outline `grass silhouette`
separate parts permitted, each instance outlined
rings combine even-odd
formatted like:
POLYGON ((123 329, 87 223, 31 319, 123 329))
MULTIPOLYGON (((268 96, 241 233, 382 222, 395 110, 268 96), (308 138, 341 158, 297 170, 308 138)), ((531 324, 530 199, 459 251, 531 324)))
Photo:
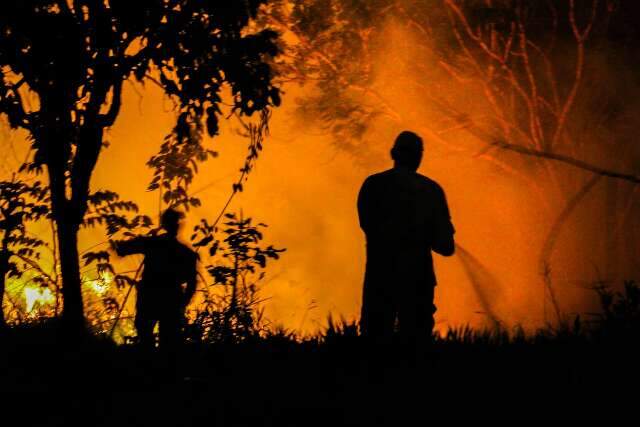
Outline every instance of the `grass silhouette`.
POLYGON ((564 325, 528 333, 519 328, 477 330, 467 327, 453 328, 418 353, 399 344, 373 345, 360 338, 356 323, 329 318, 325 329, 314 337, 298 337, 293 332, 278 328, 239 342, 217 341, 189 341, 178 352, 146 351, 134 345, 117 345, 103 336, 88 335, 81 341, 66 341, 56 321, 45 321, 11 328, 1 341, 0 376, 6 404, 16 410, 22 405, 27 411, 23 425, 66 425, 76 419, 94 425, 311 425, 408 425, 415 416, 429 419, 429 411, 438 411, 441 406, 469 400, 486 405, 506 405, 506 401, 522 405, 537 397, 548 401, 544 409, 567 398, 585 398, 622 392, 624 384, 637 384, 638 336, 638 285, 629 281, 621 294, 602 288, 598 290, 604 309, 588 322, 576 319, 564 325), (38 411, 27 410, 37 402, 38 411))

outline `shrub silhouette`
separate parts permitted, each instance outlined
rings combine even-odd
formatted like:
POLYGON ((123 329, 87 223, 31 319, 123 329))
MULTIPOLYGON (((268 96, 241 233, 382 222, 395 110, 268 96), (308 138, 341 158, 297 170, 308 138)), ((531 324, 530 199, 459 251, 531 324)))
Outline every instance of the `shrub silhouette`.
POLYGON ((205 220, 195 227, 192 237, 193 246, 199 249, 205 249, 212 261, 204 267, 212 281, 206 285, 204 307, 198 314, 195 322, 191 329, 191 336, 209 341, 237 342, 259 335, 262 330, 261 322, 263 314, 259 307, 259 283, 265 276, 264 270, 269 259, 277 260, 284 249, 260 245, 263 238, 262 230, 268 226, 263 223, 254 224, 252 218, 244 218, 241 214, 227 213, 223 224, 222 239, 216 239, 217 227, 211 225, 205 220))

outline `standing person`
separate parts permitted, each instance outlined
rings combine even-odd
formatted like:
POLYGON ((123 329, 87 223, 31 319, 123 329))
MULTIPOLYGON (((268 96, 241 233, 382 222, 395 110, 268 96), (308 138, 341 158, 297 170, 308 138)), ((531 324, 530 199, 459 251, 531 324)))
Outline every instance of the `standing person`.
POLYGON ((154 347, 153 329, 157 321, 159 323, 160 347, 173 347, 181 342, 181 329, 185 309, 195 292, 197 279, 197 265, 198 255, 188 247, 177 239, 182 213, 173 209, 167 209, 161 216, 161 227, 166 233, 157 236, 136 238, 126 241, 114 242, 115 251, 120 256, 144 254, 144 269, 137 290, 135 325, 141 346, 154 347))
POLYGON ((415 133, 404 131, 398 136, 391 151, 394 167, 388 170, 368 177, 362 185, 357 202, 360 225, 366 236, 366 265, 360 326, 362 335, 378 340, 388 340, 393 333, 397 322, 399 333, 406 339, 415 343, 431 338, 436 308, 433 302, 436 280, 433 266, 432 251, 444 256, 451 256, 454 252, 454 228, 451 221, 444 191, 439 184, 417 172, 423 153, 423 140, 415 133))

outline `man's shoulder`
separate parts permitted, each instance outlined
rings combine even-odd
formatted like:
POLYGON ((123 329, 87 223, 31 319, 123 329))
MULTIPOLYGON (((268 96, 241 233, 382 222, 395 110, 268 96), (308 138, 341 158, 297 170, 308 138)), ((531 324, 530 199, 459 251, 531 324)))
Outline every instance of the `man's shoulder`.
POLYGON ((416 178, 420 184, 421 185, 435 192, 441 193, 445 193, 441 185, 434 180, 424 175, 417 173, 416 174, 416 178))
POLYGON ((190 247, 175 237, 167 234, 161 234, 163 235, 154 236, 149 238, 151 242, 159 248, 163 248, 163 250, 167 250, 172 251, 185 258, 197 258, 198 256, 196 252, 190 247))
POLYGON ((184 243, 179 241, 177 241, 179 249, 183 255, 185 257, 192 260, 197 260, 199 257, 196 251, 195 251, 190 247, 184 243))
POLYGON ((364 184, 373 184, 386 181, 393 178, 393 169, 389 169, 384 171, 373 174, 369 176, 365 179, 364 184))
POLYGON ((398 181, 406 183, 411 182, 415 185, 416 184, 424 191, 434 195, 444 195, 444 191, 441 185, 433 179, 419 173, 400 173, 392 168, 378 173, 373 174, 366 178, 363 184, 363 186, 374 188, 382 186, 395 185, 398 181))
POLYGON ((383 178, 387 175, 389 171, 383 171, 381 172, 375 173, 371 175, 370 175, 365 179, 365 183, 367 181, 374 181, 383 178))

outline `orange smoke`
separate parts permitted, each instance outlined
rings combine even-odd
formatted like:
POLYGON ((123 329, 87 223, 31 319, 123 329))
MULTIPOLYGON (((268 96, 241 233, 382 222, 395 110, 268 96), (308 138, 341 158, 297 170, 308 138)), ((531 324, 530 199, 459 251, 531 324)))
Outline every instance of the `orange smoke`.
MULTIPOLYGON (((230 208, 269 224, 264 241, 287 249, 281 260, 271 263, 261 289, 267 318, 290 329, 311 333, 323 327, 329 314, 354 320, 359 314, 364 264, 364 239, 358 225, 355 203, 358 191, 366 176, 392 166, 388 154, 393 137, 406 126, 423 135, 427 149, 420 172, 438 181, 446 191, 460 249, 456 257, 446 259, 434 257, 439 284, 436 290, 437 328, 469 323, 476 326, 486 324, 491 316, 508 325, 538 326, 554 319, 538 260, 546 234, 562 205, 558 199, 541 193, 531 185, 532 175, 515 153, 496 161, 482 143, 463 129, 450 132, 444 139, 426 131, 436 118, 435 109, 412 85, 399 57, 410 55, 401 46, 409 46, 402 31, 390 27, 389 44, 395 51, 379 52, 381 66, 375 84, 380 94, 412 121, 403 125, 373 124, 359 153, 343 150, 316 127, 295 121, 295 99, 308 89, 285 86, 284 106, 274 113, 265 149, 244 190, 234 201, 230 208)), ((92 190, 109 189, 139 204, 143 212, 156 218, 161 207, 157 192, 145 191, 152 175, 145 164, 174 124, 171 102, 155 87, 126 84, 121 115, 106 137, 111 146, 102 153, 92 181, 92 190)), ((586 311, 594 295, 583 286, 597 280, 597 262, 611 248, 599 244, 605 232, 599 214, 603 211, 604 187, 589 195, 583 206, 559 235, 552 259, 551 279, 562 309, 567 313, 586 311)), ((233 132, 233 123, 224 123, 219 137, 206 143, 221 155, 203 166, 191 189, 203 202, 202 207, 189 211, 183 238, 188 238, 192 226, 201 218, 215 218, 227 198, 244 159, 247 141, 233 132)), ((450 89, 451 101, 465 102, 468 108, 482 110, 484 103, 434 70, 433 77, 450 89)), ((81 232, 80 251, 106 239, 101 229, 81 232)), ((136 270, 138 260, 125 259, 118 263, 121 270, 136 270)), ((617 268, 621 275, 632 275, 636 270, 626 265, 617 268)), ((18 134, 15 146, 26 147, 18 134)), ((44 226, 38 232, 48 233, 44 226)))

